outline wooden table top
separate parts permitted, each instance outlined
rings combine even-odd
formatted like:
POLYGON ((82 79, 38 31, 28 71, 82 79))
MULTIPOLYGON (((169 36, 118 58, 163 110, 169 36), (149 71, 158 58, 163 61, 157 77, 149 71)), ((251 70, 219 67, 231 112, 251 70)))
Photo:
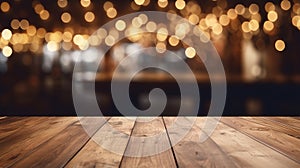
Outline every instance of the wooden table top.
MULTIPOLYGON (((134 118, 134 120, 130 120, 124 117, 106 117, 104 121, 95 127, 88 128, 91 132, 105 143, 109 145, 118 145, 118 150, 123 153, 133 150, 138 150, 142 153, 148 150, 156 150, 156 148, 149 148, 149 140, 143 143, 137 144, 128 136, 122 136, 117 142, 110 140, 109 136, 110 132, 107 126, 109 125, 126 134, 141 137, 149 137, 163 131, 167 131, 167 137, 169 143, 158 143, 158 146, 163 145, 170 146, 169 150, 152 156, 142 157, 131 157, 117 154, 105 149, 94 142, 85 132, 77 117, 0 117, 0 167, 111 167, 226 167, 296 167, 300 167, 300 117, 222 117, 218 125, 211 136, 203 144, 199 140, 199 135, 201 132, 201 125, 205 122, 205 117, 197 117, 194 125, 187 135, 175 146, 171 145, 176 137, 176 133, 170 131, 170 123, 174 122, 175 117, 159 117, 155 118, 150 122, 137 122, 140 118, 134 118)), ((92 122, 97 117, 90 117, 86 120, 92 122)), ((182 127, 177 124, 177 128, 182 127)))

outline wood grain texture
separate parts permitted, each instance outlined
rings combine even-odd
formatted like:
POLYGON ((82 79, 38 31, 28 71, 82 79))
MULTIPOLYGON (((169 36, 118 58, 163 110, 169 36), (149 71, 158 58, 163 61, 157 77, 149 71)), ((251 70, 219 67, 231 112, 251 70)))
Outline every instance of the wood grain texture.
POLYGON ((206 117, 180 117, 181 121, 173 125, 175 117, 140 117, 135 120, 128 120, 124 117, 82 117, 79 122, 77 117, 8 117, 0 120, 0 167, 131 167, 228 167, 283 167, 296 168, 300 167, 300 145, 298 124, 300 120, 296 117, 223 117, 211 136, 201 144, 199 140, 199 134, 203 133, 202 126, 206 117), (196 119, 195 125, 190 128, 189 124, 192 119, 196 119), (179 136, 181 131, 187 131, 187 136, 179 136), (91 136, 100 142, 101 146, 91 140, 91 136), (116 153, 106 150, 105 147, 111 147, 116 153), (132 158, 130 154, 137 156, 132 158), (171 144, 175 146, 171 149, 171 144))
POLYGON ((262 143, 267 145, 275 150, 276 150, 297 162, 300 163, 300 139, 299 139, 288 134, 287 133, 278 131, 280 127, 273 126, 275 127, 267 126, 262 124, 258 124, 259 122, 260 121, 252 122, 256 119, 254 119, 251 121, 240 118, 228 117, 224 117, 220 120, 224 123, 246 134, 252 138, 262 143))
POLYGON ((200 142, 199 138, 201 131, 195 124, 191 129, 190 126, 196 118, 192 119, 190 118, 182 117, 175 123, 176 117, 164 117, 164 119, 172 145, 176 145, 173 147, 177 162, 179 167, 225 167, 232 168, 236 167, 234 163, 231 160, 214 141, 209 138, 204 142, 200 142), (179 139, 177 138, 182 137, 182 133, 188 131, 187 135, 183 137, 183 139, 179 139), (174 144, 179 141, 180 143, 174 144))
POLYGON ((66 167, 72 168, 75 167, 77 168, 82 167, 92 167, 90 168, 99 167, 117 167, 119 166, 126 147, 128 143, 129 139, 129 135, 130 135, 134 125, 135 121, 134 117, 128 119, 124 117, 113 117, 100 129, 97 131, 93 137, 80 151, 67 165, 66 167), (104 147, 110 147, 116 151, 113 152, 105 149, 104 147), (106 145, 103 147, 100 145, 106 145), (121 133, 126 134, 122 135, 121 133), (101 143, 97 144, 96 142, 101 143))
POLYGON ((58 134, 41 145, 26 157, 16 162, 12 167, 50 167, 48 168, 57 167, 61 167, 67 163, 85 144, 90 138, 80 124, 87 124, 86 127, 88 131, 92 132, 96 132, 104 123, 104 120, 100 120, 95 117, 86 117, 88 118, 83 118, 81 123, 78 121, 70 125, 62 131, 58 133, 58 134), (98 123, 102 121, 103 123, 98 123))
POLYGON ((169 140, 166 134, 165 135, 166 131, 161 117, 139 117, 134 127, 132 134, 125 152, 125 155, 121 163, 121 167, 176 167, 174 156, 173 156, 169 140), (127 155, 135 154, 136 157, 131 157, 127 155), (152 120, 149 122, 142 122, 146 120, 152 120), (166 152, 162 150, 167 149, 166 152), (162 135, 160 136, 154 136, 156 135, 162 135), (150 155, 154 153, 156 155, 150 155))
MULTIPOLYGON (((274 150, 250 138, 246 135, 241 133, 235 129, 232 128, 220 122, 210 137, 230 158, 235 163, 237 167, 247 167, 251 168, 262 167, 272 167, 276 168, 287 167, 294 168, 299 167, 299 164, 274 150)), ((205 120, 204 118, 197 118, 196 124, 201 128, 205 120)))
POLYGON ((274 131, 289 135, 290 136, 295 138, 300 139, 300 130, 297 129, 293 127, 285 125, 277 122, 272 121, 274 120, 269 120, 268 118, 264 117, 239 117, 241 118, 249 121, 255 123, 269 127, 273 129, 274 131))
POLYGON ((297 119, 293 117, 263 117, 263 118, 274 121, 280 124, 286 125, 288 127, 292 127, 292 128, 300 130, 300 120, 297 119))
POLYGON ((10 133, 5 135, 5 137, 1 137, 0 144, 0 167, 4 167, 9 166, 18 160, 24 157, 29 153, 36 149, 40 145, 46 142, 51 138, 56 135, 63 130, 69 125, 77 120, 74 118, 64 117, 56 118, 58 117, 53 118, 45 117, 34 117, 32 118, 23 118, 25 121, 20 120, 9 124, 4 127, 1 127, 1 132, 5 131, 10 133))

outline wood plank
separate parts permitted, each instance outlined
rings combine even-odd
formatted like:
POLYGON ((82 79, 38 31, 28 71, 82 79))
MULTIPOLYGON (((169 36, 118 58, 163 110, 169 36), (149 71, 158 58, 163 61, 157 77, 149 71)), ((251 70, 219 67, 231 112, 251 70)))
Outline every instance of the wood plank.
POLYGON ((269 127, 273 129, 274 131, 289 135, 290 136, 294 138, 300 139, 300 130, 294 128, 290 126, 285 125, 272 120, 270 120, 266 117, 239 117, 241 118, 249 121, 252 122, 263 125, 267 127, 269 127))
POLYGON ((121 163, 121 167, 176 167, 174 156, 173 156, 169 140, 167 135, 162 132, 166 131, 161 117, 139 117, 134 127, 132 134, 125 152, 125 156, 123 158, 121 163), (137 157, 130 157, 129 154, 136 154, 137 157), (167 151, 161 152, 162 149, 168 149, 167 151), (142 122, 146 120, 152 120, 148 122, 142 122), (163 136, 154 136, 159 134, 163 136), (154 153, 156 155, 150 155, 154 153))
POLYGON ((276 150, 297 162, 300 163, 300 139, 291 136, 287 134, 282 132, 277 131, 275 130, 279 128, 274 128, 246 120, 241 118, 233 117, 223 117, 220 121, 242 132, 254 139, 276 150))
POLYGON ((293 117, 263 117, 266 119, 274 121, 281 124, 285 125, 289 127, 293 127, 292 128, 300 130, 300 120, 297 119, 293 117))
POLYGON ((232 168, 236 167, 232 160, 228 157, 226 153, 225 154, 214 141, 209 138, 204 142, 202 144, 199 139, 201 132, 200 128, 195 125, 191 125, 196 118, 178 117, 175 123, 176 117, 163 117, 165 122, 172 145, 175 145, 173 148, 176 158, 179 167, 227 167, 232 168), (180 140, 183 135, 188 130, 188 134, 180 140), (176 145, 174 143, 178 142, 176 145))
MULTIPOLYGON (((24 158, 15 163, 13 167, 60 167, 66 164, 86 143, 90 138, 82 127, 81 124, 85 125, 86 129, 92 134, 96 132, 106 121, 99 117, 87 117, 85 118, 81 118, 82 123, 78 121, 72 124, 60 132, 55 136, 44 143, 37 148, 24 158)), ((47 133, 47 130, 44 130, 44 133, 47 133)))
MULTIPOLYGON (((14 131, 5 137, 0 140, 0 167, 5 167, 11 165, 18 160, 24 157, 40 145, 48 140, 60 132, 64 129, 69 125, 76 121, 76 118, 64 117, 51 117, 53 118, 45 117, 29 117, 29 119, 23 119, 29 122, 22 123, 24 125, 18 125, 22 122, 13 122, 14 125, 8 124, 8 132, 11 128, 13 131, 16 127, 16 132, 14 131)), ((2 129, 1 132, 5 130, 2 129)))
MULTIPOLYGON (((260 143, 235 129, 228 126, 220 122, 210 137, 227 155, 231 158, 238 167, 247 167, 251 168, 262 167, 266 167, 279 168, 284 167, 295 168, 299 167, 299 164, 285 156, 270 148, 261 143, 260 143)), ((196 125, 201 128, 206 118, 198 117, 197 120, 196 125)), ((229 119, 234 120, 234 117, 229 119)))
POLYGON ((129 140, 129 137, 132 131, 135 121, 134 116, 129 119, 123 117, 112 117, 102 128, 97 131, 93 137, 80 151, 65 167, 70 168, 77 167, 75 168, 86 167, 92 167, 90 168, 99 167, 117 167, 120 165, 122 157, 129 140), (114 152, 106 150, 104 147, 96 143, 97 142, 106 146, 105 147, 109 146, 110 147, 114 147, 114 152), (119 134, 124 133, 125 135, 119 134))

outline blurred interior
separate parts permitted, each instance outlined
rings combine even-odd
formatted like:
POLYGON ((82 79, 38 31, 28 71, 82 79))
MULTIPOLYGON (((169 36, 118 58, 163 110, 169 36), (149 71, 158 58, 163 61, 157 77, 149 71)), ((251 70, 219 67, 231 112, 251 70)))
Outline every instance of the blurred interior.
MULTIPOLYGON (((236 0, 210 0, 206 1, 182 0, 126 0, 122 1, 112 0, 107 1, 85 0, 72 1, 68 0, 47 1, 43 0, 24 1, 20 0, 1 1, 0 22, 1 37, 0 42, 0 115, 76 115, 73 104, 72 95, 72 79, 74 64, 80 65, 82 73, 81 77, 88 80, 90 70, 97 67, 98 71, 95 81, 98 103, 105 115, 120 115, 112 100, 110 93, 110 84, 111 76, 119 62, 124 58, 143 47, 149 46, 156 47, 157 54, 152 56, 144 52, 135 52, 131 62, 124 66, 125 71, 137 66, 139 62, 155 62, 162 59, 176 68, 176 59, 165 51, 169 50, 174 52, 187 63, 195 75, 201 95, 201 100, 198 115, 206 115, 210 104, 210 82, 203 62, 193 48, 181 42, 187 32, 197 35, 197 31, 201 30, 206 38, 199 37, 202 42, 212 41, 223 63, 227 80, 227 99, 223 115, 300 115, 300 60, 299 56, 300 38, 300 0, 269 1, 261 0, 246 1, 236 0), (147 15, 140 15, 129 22, 118 20, 114 28, 107 30, 99 27, 120 16, 139 11, 161 11, 180 15, 197 28, 191 29, 184 25, 175 25, 175 34, 167 36, 170 25, 158 24, 148 19, 147 15), (120 32, 136 30, 144 26, 150 33, 157 29, 163 34, 147 33, 128 37, 116 43, 120 32), (100 64, 96 63, 97 53, 103 52, 98 46, 104 44, 112 48, 105 55, 100 64)), ((138 75, 130 87, 130 93, 133 104, 140 109, 146 109, 149 105, 148 94, 151 89, 159 87, 165 90, 168 98, 167 105, 162 115, 177 115, 180 101, 190 101, 181 99, 176 81, 168 74, 156 69, 147 69, 138 75)))

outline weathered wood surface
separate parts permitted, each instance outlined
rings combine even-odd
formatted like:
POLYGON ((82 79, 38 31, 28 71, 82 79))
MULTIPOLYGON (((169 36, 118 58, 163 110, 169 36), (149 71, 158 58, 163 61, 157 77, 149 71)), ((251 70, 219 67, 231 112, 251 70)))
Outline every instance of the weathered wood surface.
POLYGON ((129 118, 121 117, 102 118, 98 117, 85 117, 79 122, 77 117, 0 117, 0 167, 106 167, 292 167, 300 167, 300 122, 299 117, 222 117, 212 135, 203 144, 199 140, 200 134, 205 133, 202 129, 206 117, 153 117, 133 117, 129 118), (186 132, 186 136, 180 136, 181 132, 186 132), (89 133, 87 134, 82 125, 89 133), (193 120, 194 124, 190 125, 193 120))

